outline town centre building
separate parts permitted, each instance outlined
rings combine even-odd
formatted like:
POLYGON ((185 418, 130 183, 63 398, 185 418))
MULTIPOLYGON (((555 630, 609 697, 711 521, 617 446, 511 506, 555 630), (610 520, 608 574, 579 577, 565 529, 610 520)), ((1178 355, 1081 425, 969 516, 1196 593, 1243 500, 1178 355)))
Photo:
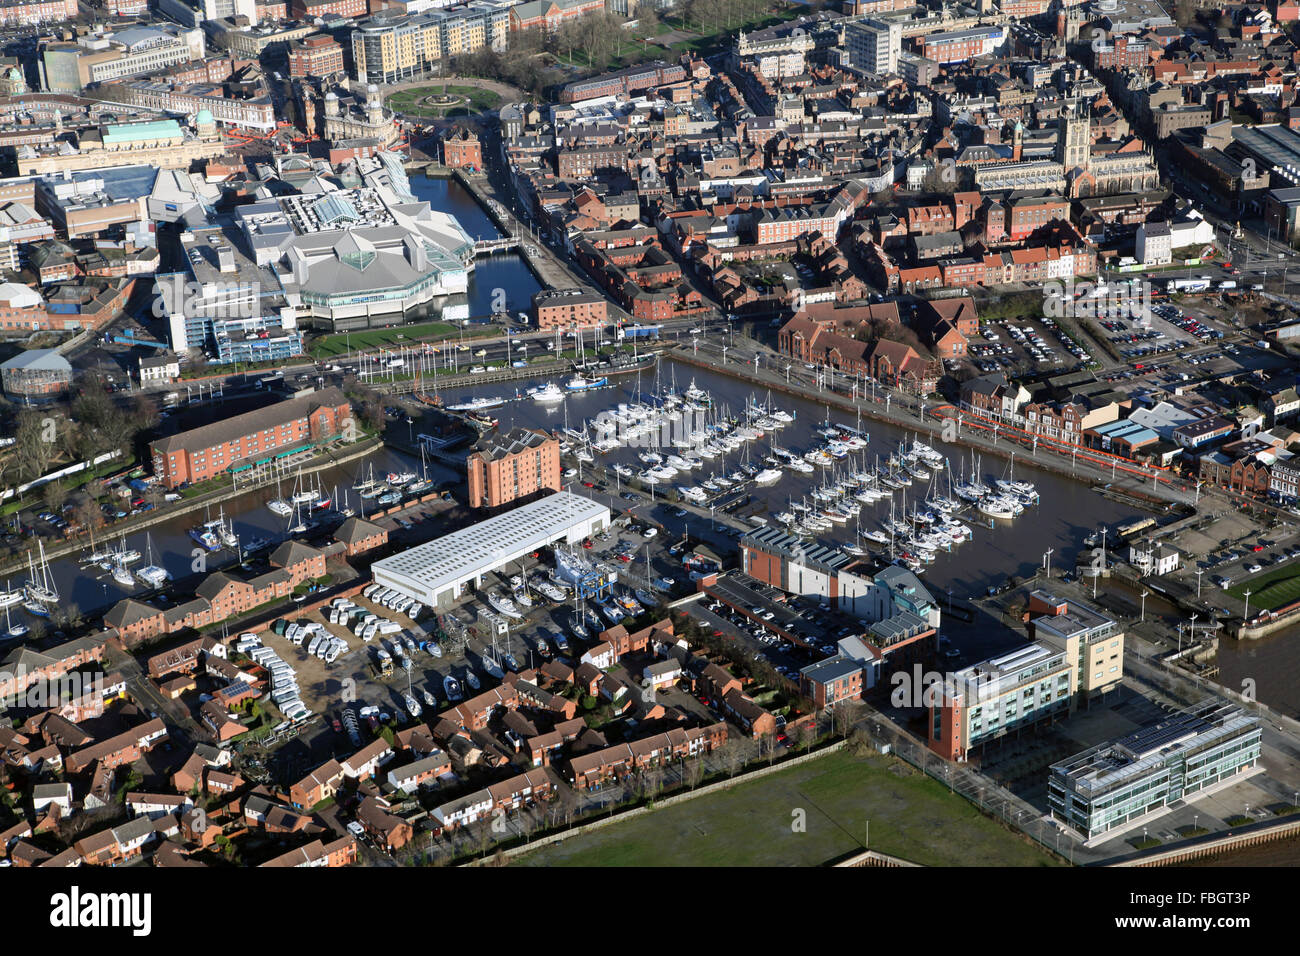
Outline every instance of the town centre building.
POLYGON ((538 548, 558 542, 576 543, 610 526, 611 514, 609 508, 577 494, 559 492, 379 561, 371 567, 375 582, 431 607, 446 608, 464 593, 466 586, 481 587, 483 576, 535 552, 538 548))

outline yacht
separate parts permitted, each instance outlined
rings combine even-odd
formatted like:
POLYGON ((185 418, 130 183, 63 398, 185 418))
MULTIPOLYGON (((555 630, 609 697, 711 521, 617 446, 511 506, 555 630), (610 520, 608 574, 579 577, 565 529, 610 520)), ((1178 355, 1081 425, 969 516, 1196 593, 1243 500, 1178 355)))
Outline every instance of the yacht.
POLYGON ((449 674, 444 678, 444 693, 449 701, 458 701, 463 698, 463 694, 459 682, 453 675, 449 674))
POLYGON ((8 637, 16 639, 25 636, 29 631, 29 627, 20 621, 13 622, 9 613, 9 605, 5 605, 6 625, 6 633, 8 637))
POLYGON ((433 693, 426 687, 422 692, 423 700, 426 706, 433 710, 437 705, 437 699, 433 693))
POLYGON ((188 529, 188 533, 190 537, 209 551, 216 551, 221 549, 221 542, 215 532, 205 525, 188 529))
POLYGON ((136 582, 130 570, 124 565, 120 563, 116 563, 113 567, 111 573, 114 580, 125 587, 133 588, 136 582))
POLYGON ((511 600, 494 592, 487 592, 486 597, 487 603, 500 614, 513 619, 521 619, 523 615, 518 610, 511 600))
POLYGON ((422 712, 422 708, 420 704, 411 694, 408 693, 403 695, 403 700, 407 710, 412 718, 419 718, 422 712))
POLYGON ((446 410, 460 412, 468 412, 481 411, 502 406, 507 401, 503 398, 498 396, 478 396, 466 402, 448 406, 446 410))
POLYGON ((34 603, 41 604, 58 604, 60 599, 52 577, 44 551, 43 542, 38 541, 39 562, 33 567, 31 554, 29 550, 29 578, 25 593, 30 600, 28 604, 34 603))
POLYGON ((465 684, 471 689, 476 691, 480 689, 481 685, 479 680, 473 669, 467 667, 465 675, 465 684))
POLYGON ((603 377, 598 379, 587 379, 580 375, 575 375, 566 383, 565 387, 570 391, 580 391, 587 390, 603 386, 607 384, 607 379, 603 377))
POLYGON ((771 468, 765 468, 756 473, 753 480, 760 485, 767 485, 772 484, 780 480, 783 474, 779 469, 771 468))
POLYGON ((292 506, 282 498, 276 498, 267 503, 267 508, 275 514, 282 517, 289 517, 292 513, 292 506))
POLYGON ((1006 519, 1011 519, 1015 517, 1015 505, 1002 496, 991 495, 983 498, 977 503, 977 508, 980 513, 993 518, 1006 519))
POLYGON ((566 393, 553 381, 546 384, 529 389, 527 393, 534 401, 543 404, 550 404, 563 401, 566 393))

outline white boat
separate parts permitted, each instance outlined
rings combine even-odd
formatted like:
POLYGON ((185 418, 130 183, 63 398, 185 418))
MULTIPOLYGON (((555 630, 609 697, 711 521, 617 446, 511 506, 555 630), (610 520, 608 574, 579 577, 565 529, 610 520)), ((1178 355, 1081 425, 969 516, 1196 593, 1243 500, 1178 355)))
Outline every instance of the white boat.
POLYGON ((481 411, 502 406, 506 403, 506 399, 498 396, 479 396, 465 402, 447 406, 447 410, 459 412, 481 411))
MULTIPOLYGON (((5 605, 6 623, 6 633, 8 637, 15 639, 25 636, 29 631, 29 627, 20 621, 13 622, 9 613, 9 605, 5 605)), ((5 593, 18 593, 6 591, 5 593)), ((8 588, 8 581, 5 586, 8 588)))
POLYGON ((986 496, 977 503, 977 509, 980 513, 990 517, 1001 519, 1011 519, 1015 517, 1015 510, 1013 504, 1000 496, 986 496))
POLYGON ((282 517, 289 517, 292 513, 292 506, 282 498, 277 498, 272 500, 267 504, 268 510, 282 517))
POLYGON ((561 402, 565 397, 565 391, 553 382, 529 389, 527 393, 534 401, 543 404, 549 404, 561 402))
POLYGON ((566 389, 573 391, 580 391, 587 390, 603 386, 607 384, 607 379, 602 377, 598 379, 587 379, 580 375, 574 375, 565 385, 566 389))
POLYGON ((403 700, 408 712, 412 718, 419 718, 422 712, 422 705, 409 693, 403 695, 403 700))
POLYGON ((14 591, 10 590, 0 591, 0 608, 6 609, 23 603, 25 596, 21 590, 14 591))
POLYGON ((711 403, 711 395, 706 391, 697 387, 693 378, 690 385, 682 394, 683 397, 691 401, 701 403, 711 403))
POLYGON ((494 592, 487 592, 486 597, 487 602, 494 610, 503 615, 515 619, 521 619, 523 615, 518 610, 512 601, 494 592))
POLYGON ((118 583, 129 588, 133 588, 136 582, 130 570, 122 564, 115 564, 112 569, 111 573, 114 580, 118 583))
POLYGON ((448 700, 453 702, 461 700, 463 696, 459 683, 454 676, 448 674, 444 679, 444 693, 448 700))
POLYGON ((780 480, 783 475, 781 470, 773 468, 764 468, 757 473, 754 477, 754 481, 760 485, 767 485, 772 484, 780 480))
POLYGON ((39 604, 58 604, 60 599, 49 569, 42 542, 38 541, 39 561, 36 565, 32 565, 32 556, 29 550, 29 578, 25 591, 30 603, 35 602, 39 604))

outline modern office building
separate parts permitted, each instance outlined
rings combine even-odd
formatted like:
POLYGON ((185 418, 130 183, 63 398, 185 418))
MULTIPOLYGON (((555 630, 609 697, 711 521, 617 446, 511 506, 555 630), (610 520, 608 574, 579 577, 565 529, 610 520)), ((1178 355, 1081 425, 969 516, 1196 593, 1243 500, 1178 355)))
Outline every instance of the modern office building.
POLYGON ((517 427, 504 435, 485 437, 467 457, 469 507, 495 508, 532 496, 543 490, 560 491, 561 479, 559 442, 542 432, 517 427))
POLYGON ((468 587, 481 588, 484 576, 517 561, 541 548, 561 541, 574 544, 610 526, 610 509, 585 497, 561 491, 372 564, 373 580, 431 607, 445 609, 462 596, 468 587))
MULTIPOLYGON (((1073 669, 1065 651, 1036 643, 963 669, 949 676, 940 687, 931 691, 931 699, 918 698, 907 702, 908 707, 926 704, 929 717, 927 735, 929 748, 949 760, 964 761, 972 747, 1058 717, 1070 711, 1074 693, 1073 669)), ((913 688, 919 696, 923 688, 913 688)))
POLYGON ((1116 621, 1078 602, 1070 602, 1038 589, 1030 593, 1028 631, 1031 639, 1065 652, 1076 675, 1072 686, 1081 703, 1113 688, 1122 680, 1124 672, 1124 631, 1116 621))
POLYGON ((884 75, 898 72, 901 51, 902 23, 872 18, 868 18, 845 25, 844 43, 849 52, 851 65, 876 75, 884 75))
POLYGON ((205 43, 202 30, 182 28, 168 24, 129 27, 113 33, 84 36, 76 42, 51 42, 43 45, 41 64, 45 88, 49 92, 79 92, 87 85, 158 72, 176 64, 204 59, 205 43))
POLYGON ((1091 840, 1111 832, 1126 830, 1170 805, 1230 783, 1259 763, 1262 731, 1259 720, 1231 703, 1210 699, 1116 741, 1100 745, 1052 766, 1048 782, 1048 803, 1051 816, 1091 840))

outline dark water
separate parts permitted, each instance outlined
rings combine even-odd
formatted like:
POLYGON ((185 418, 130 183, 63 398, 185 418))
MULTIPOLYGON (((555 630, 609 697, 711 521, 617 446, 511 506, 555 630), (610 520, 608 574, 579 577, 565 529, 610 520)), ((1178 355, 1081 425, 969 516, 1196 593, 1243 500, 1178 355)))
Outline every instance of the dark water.
MULTIPOLYGON (((1036 482, 1042 502, 1012 522, 1000 522, 990 530, 987 519, 969 511, 962 520, 973 528, 973 538, 938 557, 924 570, 923 579, 938 598, 978 595, 991 585, 1004 583, 1008 575, 1026 575, 1042 564, 1046 549, 1056 549, 1050 560, 1056 568, 1072 566, 1086 535, 1104 525, 1111 528, 1138 515, 1135 509, 1099 496, 1086 485, 1033 468, 1030 461, 1017 459, 1016 477, 1036 482)), ((681 390, 693 382, 710 393, 717 409, 741 416, 750 395, 766 404, 768 394, 755 394, 751 386, 724 376, 662 361, 658 369, 613 378, 611 388, 568 394, 563 403, 543 406, 524 397, 492 411, 504 430, 516 425, 549 430, 568 426, 576 430, 608 408, 651 398, 658 387, 681 390)), ((749 444, 748 454, 757 466, 768 453, 770 442, 800 453, 825 442, 814 430, 824 424, 829 411, 813 402, 773 392, 769 400, 797 417, 793 424, 749 444)), ((787 471, 780 481, 766 488, 750 485, 745 488, 762 507, 758 513, 768 515, 788 509, 790 499, 799 500, 828 477, 833 469, 821 469, 809 475, 787 471)), ((831 422, 858 427, 869 434, 869 447, 840 463, 841 470, 850 462, 874 465, 875 457, 886 458, 905 436, 900 429, 835 411, 829 414, 831 422)), ((674 477, 668 485, 697 484, 711 473, 731 474, 747 454, 744 446, 736 451, 707 461, 702 467, 674 477)), ((640 471, 647 466, 636 457, 646 446, 615 449, 584 468, 584 478, 591 467, 606 475, 608 466, 617 462, 640 471)), ((470 386, 444 392, 444 401, 461 402, 473 396, 513 396, 515 385, 470 386)), ((951 469, 959 476, 973 469, 969 455, 955 446, 945 446, 936 435, 921 435, 922 440, 950 456, 951 469)), ((890 515, 889 499, 885 499, 862 510, 861 529, 878 529, 880 520, 890 515)), ((851 542, 858 527, 852 522, 824 532, 824 541, 851 542)), ((1007 464, 998 458, 981 464, 980 470, 989 477, 1001 477, 1007 464)), ((906 490, 907 508, 927 491, 919 480, 906 490)), ((897 511, 904 509, 904 489, 894 493, 897 511)), ((517 384, 521 392, 534 382, 517 384)))
MULTIPOLYGON (((215 509, 210 515, 199 511, 168 519, 143 532, 125 536, 126 547, 140 551, 144 559, 130 566, 134 570, 148 563, 150 546, 154 563, 164 567, 178 580, 193 574, 194 549, 203 550, 188 534, 188 530, 220 515, 215 509)), ((138 585, 128 589, 96 566, 84 567, 73 557, 50 562, 50 569, 64 604, 74 603, 83 614, 101 611, 129 595, 144 593, 146 589, 138 585)), ((316 476, 326 493, 349 504, 359 514, 376 508, 374 500, 363 502, 351 487, 372 464, 378 478, 393 470, 420 472, 420 461, 385 448, 363 460, 348 463, 304 479, 314 488, 316 476)), ((291 475, 280 487, 263 488, 223 503, 223 510, 243 542, 262 537, 278 542, 285 538, 289 520, 270 512, 264 505, 281 493, 287 497, 292 493, 295 479, 291 475)), ((233 561, 233 553, 224 550, 206 555, 209 571, 233 561)), ((446 467, 429 465, 428 476, 439 483, 457 478, 454 472, 446 467)), ((97 548, 123 540, 112 536, 95 540, 97 548)), ((14 608, 10 613, 27 619, 26 612, 14 608)), ((14 578, 9 584, 17 588, 24 581, 14 578)))
MULTIPOLYGON (((483 317, 502 310, 515 313, 528 311, 532 295, 542 287, 521 256, 513 251, 479 257, 470 279, 468 293, 471 317, 483 317)), ((412 191, 421 199, 429 202, 434 209, 454 215, 466 231, 477 240, 499 238, 503 235, 474 197, 453 179, 431 178, 420 173, 410 177, 412 191)))

